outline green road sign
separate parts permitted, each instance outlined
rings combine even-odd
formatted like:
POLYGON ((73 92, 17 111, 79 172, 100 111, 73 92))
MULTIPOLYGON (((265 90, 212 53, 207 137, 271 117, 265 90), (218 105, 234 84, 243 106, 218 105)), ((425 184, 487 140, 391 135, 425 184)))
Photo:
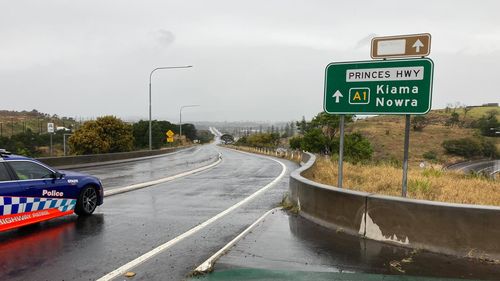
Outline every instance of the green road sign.
POLYGON ((414 59, 378 61, 344 62, 330 64, 326 67, 325 80, 324 107, 325 112, 332 114, 355 114, 359 115, 382 114, 426 114, 431 108, 433 73, 433 63, 431 59, 424 58, 420 59, 414 59))

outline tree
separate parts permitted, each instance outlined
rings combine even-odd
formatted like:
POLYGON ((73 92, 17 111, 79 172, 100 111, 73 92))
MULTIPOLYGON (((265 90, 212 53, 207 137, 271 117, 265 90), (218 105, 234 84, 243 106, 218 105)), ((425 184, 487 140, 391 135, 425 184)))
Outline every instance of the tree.
POLYGON ((482 138, 463 138, 461 139, 447 140, 442 143, 443 148, 445 149, 446 153, 454 155, 462 156, 466 158, 470 158, 482 156, 493 158, 498 157, 498 152, 495 144, 493 141, 482 138))
POLYGON ((301 149, 307 151, 315 153, 319 153, 328 154, 331 152, 330 143, 327 137, 323 134, 322 130, 318 128, 314 128, 309 130, 305 133, 301 143, 301 149))
POLYGON ((295 124, 294 122, 290 122, 290 136, 294 136, 295 135, 295 131, 296 129, 295 124))
POLYGON ((493 137, 498 136, 495 132, 500 131, 500 124, 497 118, 497 111, 493 110, 487 112, 486 115, 482 116, 478 121, 478 126, 480 131, 483 136, 489 136, 493 137))
POLYGON ((133 137, 132 126, 127 124, 121 120, 114 116, 106 116, 97 118, 95 121, 86 121, 68 140, 70 147, 75 154, 88 154, 107 153, 131 151, 133 147, 133 137))
POLYGON ((458 125, 460 123, 459 118, 459 114, 456 112, 452 112, 451 116, 450 117, 445 123, 446 126, 450 126, 453 127, 454 125, 458 125))
POLYGON ((473 107, 468 106, 464 105, 463 106, 464 116, 464 120, 465 120, 467 113, 472 110, 473 107))
POLYGON ((345 151, 346 161, 353 162, 351 163, 356 163, 372 159, 371 158, 373 153, 373 149, 370 142, 359 133, 353 133, 345 136, 345 151))
POLYGON ((298 121, 296 122, 296 126, 300 134, 304 135, 305 133, 308 129, 308 124, 305 119, 305 116, 303 116, 301 121, 300 122, 298 121))
POLYGON ((201 144, 206 143, 208 143, 213 140, 214 136, 210 131, 206 130, 201 130, 197 131, 197 138, 201 144))

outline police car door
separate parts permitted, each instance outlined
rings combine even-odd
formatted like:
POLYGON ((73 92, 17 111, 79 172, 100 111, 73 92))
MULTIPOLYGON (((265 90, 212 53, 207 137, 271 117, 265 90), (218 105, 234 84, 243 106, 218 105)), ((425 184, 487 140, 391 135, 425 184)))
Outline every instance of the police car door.
POLYGON ((0 156, 0 216, 11 214, 17 212, 18 204, 16 205, 12 198, 14 197, 21 196, 22 190, 17 182, 14 177, 11 171, 5 162, 0 156))
POLYGON ((26 160, 14 160, 5 162, 8 163, 18 178, 18 182, 22 191, 21 196, 38 198, 45 197, 44 190, 46 194, 50 189, 50 181, 53 177, 54 173, 55 172, 50 169, 35 162, 26 160))

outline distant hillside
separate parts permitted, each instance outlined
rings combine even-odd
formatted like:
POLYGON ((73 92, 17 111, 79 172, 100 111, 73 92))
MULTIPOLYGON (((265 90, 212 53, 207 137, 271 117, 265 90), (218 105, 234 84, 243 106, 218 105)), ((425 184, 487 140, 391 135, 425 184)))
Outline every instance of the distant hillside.
MULTIPOLYGON (((434 110, 425 115, 429 124, 420 131, 415 131, 412 129, 410 135, 410 162, 414 165, 427 160, 423 157, 424 153, 434 152, 437 157, 437 163, 447 164, 463 160, 459 157, 446 155, 444 150, 441 145, 444 140, 456 139, 468 137, 475 137, 479 134, 477 129, 471 128, 478 119, 490 111, 497 111, 500 117, 500 107, 475 107, 470 109, 466 115, 463 108, 458 108, 454 111, 459 114, 459 124, 451 126, 446 126, 454 110, 453 109, 447 110, 444 109, 434 110)), ((374 160, 401 162, 403 156, 404 126, 404 116, 385 115, 387 116, 380 116, 372 117, 356 121, 348 126, 347 130, 359 132, 368 138, 372 144, 374 149, 374 160)), ((500 150, 500 145, 498 138, 489 138, 495 140, 500 150)))
POLYGON ((70 117, 61 117, 40 112, 35 109, 31 111, 14 111, 0 110, 0 136, 10 136, 24 131, 25 130, 31 130, 37 133, 45 133, 47 130, 47 123, 54 123, 56 127, 65 127, 70 129, 75 127, 78 123, 77 121, 70 117))

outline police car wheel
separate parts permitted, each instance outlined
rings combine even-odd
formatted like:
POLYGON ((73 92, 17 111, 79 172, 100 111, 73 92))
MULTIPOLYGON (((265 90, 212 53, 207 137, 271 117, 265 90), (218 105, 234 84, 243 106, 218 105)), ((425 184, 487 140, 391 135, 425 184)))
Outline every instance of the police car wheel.
POLYGON ((84 187, 80 194, 75 207, 75 213, 80 216, 87 216, 92 214, 97 206, 98 198, 96 189, 90 186, 85 186, 87 187, 84 187))

